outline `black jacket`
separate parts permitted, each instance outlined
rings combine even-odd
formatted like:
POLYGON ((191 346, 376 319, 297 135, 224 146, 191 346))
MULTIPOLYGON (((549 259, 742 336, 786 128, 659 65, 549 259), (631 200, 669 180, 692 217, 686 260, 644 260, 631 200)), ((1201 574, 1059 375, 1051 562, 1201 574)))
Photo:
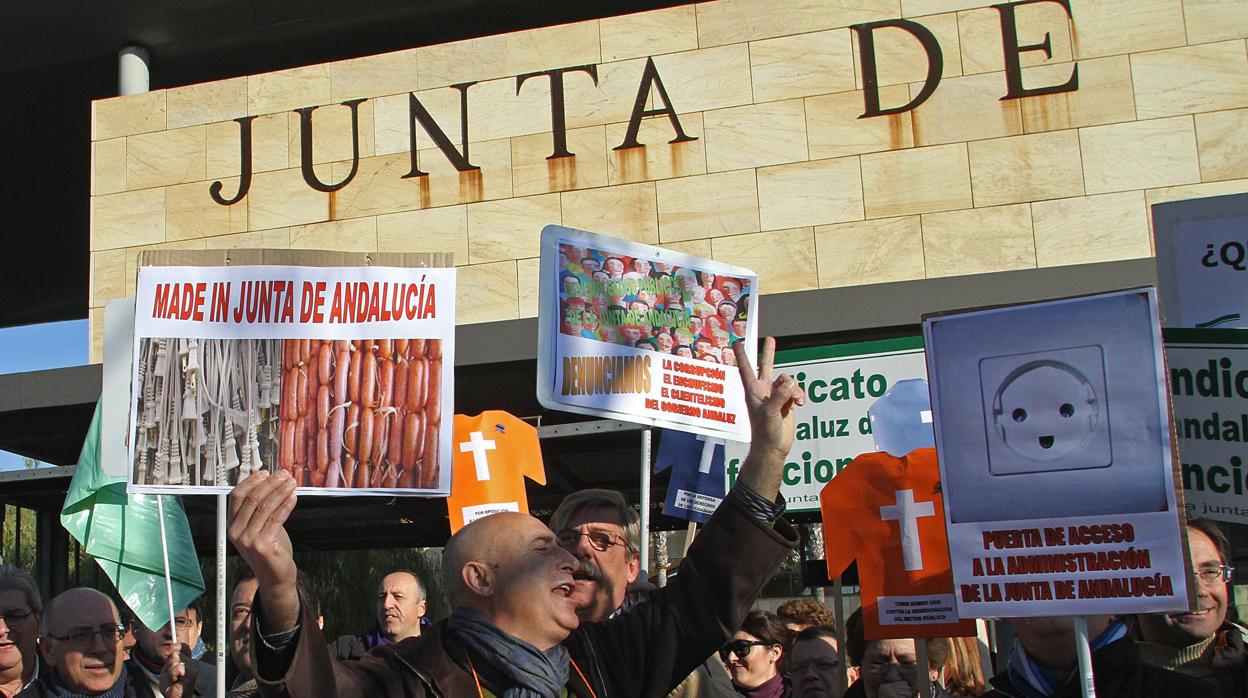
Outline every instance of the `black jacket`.
MULTIPOLYGON (((152 694, 149 684, 139 665, 131 659, 125 662, 127 677, 127 682, 124 693, 124 698, 150 698, 152 694)), ((53 695, 48 688, 54 668, 44 666, 45 670, 40 672, 40 677, 16 695, 14 698, 47 698, 53 695)))
MULTIPOLYGON (((793 528, 781 519, 773 528, 759 524, 735 497, 727 497, 692 546, 678 579, 643 603, 611 620, 581 625, 564 643, 574 663, 567 686, 571 694, 583 698, 662 698, 715 651, 742 622, 760 591, 797 542, 793 528)), ((440 622, 416 638, 377 648, 357 661, 333 662, 306 606, 302 611, 301 630, 294 646, 278 652, 266 650, 261 638, 254 637, 261 694, 269 698, 404 698, 478 696, 472 675, 463 664, 464 653, 440 622)))
MULTIPOLYGON (((1214 685, 1189 676, 1143 663, 1134 642, 1130 637, 1124 637, 1093 653, 1093 670, 1097 698, 1220 698, 1220 694, 1214 685)), ((1024 698, 1024 694, 1014 685, 1007 672, 1003 672, 991 679, 993 690, 983 695, 992 698, 1024 698)), ((1053 694, 1052 698, 1078 698, 1082 695, 1077 674, 1053 694)))

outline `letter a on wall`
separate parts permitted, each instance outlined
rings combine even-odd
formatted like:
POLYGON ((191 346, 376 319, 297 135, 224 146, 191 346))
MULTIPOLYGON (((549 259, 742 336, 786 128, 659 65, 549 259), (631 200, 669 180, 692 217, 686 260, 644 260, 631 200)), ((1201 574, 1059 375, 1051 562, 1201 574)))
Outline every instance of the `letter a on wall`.
POLYGON ((534 427, 506 412, 491 410, 472 417, 456 414, 454 419, 452 492, 447 500, 451 534, 480 517, 503 511, 528 512, 525 477, 544 485, 546 481, 537 431, 534 427))
POLYGON ((837 525, 836 531, 825 528, 825 548, 829 577, 838 576, 857 558, 861 586, 865 636, 869 639, 968 636, 976 634, 973 620, 959 620, 956 611, 936 453, 934 448, 919 448, 900 458, 881 452, 861 455, 825 486, 820 496, 824 526, 837 525))

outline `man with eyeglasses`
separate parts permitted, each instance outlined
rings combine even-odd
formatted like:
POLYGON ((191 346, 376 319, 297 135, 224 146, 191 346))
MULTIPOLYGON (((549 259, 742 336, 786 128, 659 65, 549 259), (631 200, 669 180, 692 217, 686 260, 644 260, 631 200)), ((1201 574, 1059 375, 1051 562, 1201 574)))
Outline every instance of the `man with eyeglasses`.
POLYGON ((835 625, 827 624, 817 624, 806 627, 798 632, 793 643, 789 666, 789 675, 793 690, 793 698, 841 698, 844 675, 838 653, 835 625))
POLYGON ((190 698, 196 671, 187 649, 171 653, 161 669, 157 690, 151 688, 137 665, 123 660, 120 646, 123 630, 116 608, 106 595, 90 588, 73 588, 50 600, 42 615, 39 645, 42 657, 48 668, 41 679, 31 684, 19 694, 20 698, 75 698, 79 696, 102 696, 106 698, 190 698))
POLYGON ((42 604, 36 583, 28 573, 12 565, 4 564, 0 566, 0 619, 4 620, 0 637, 0 691, 6 696, 12 697, 38 678, 41 667, 36 646, 42 604))
MULTIPOLYGON (((158 695, 161 671, 169 657, 179 647, 191 648, 192 632, 196 619, 201 616, 198 599, 176 613, 174 620, 177 628, 177 639, 170 632, 168 622, 156 631, 148 629, 141 621, 136 621, 133 626, 136 643, 132 650, 132 661, 140 670, 141 675, 146 678, 153 695, 158 695)), ((216 695, 216 672, 214 666, 191 658, 197 669, 197 679, 194 685, 194 695, 209 698, 216 695)))
MULTIPOLYGON (((637 582, 640 571, 640 517, 619 492, 605 489, 585 489, 566 496, 551 517, 550 526, 558 537, 561 546, 578 559, 578 567, 573 573, 577 614, 582 622, 598 622, 617 616, 630 606, 629 587, 637 582)), ((679 685, 673 695, 702 697, 715 696, 730 697, 736 695, 725 672, 718 668, 713 655, 679 685)))
POLYGON ((1195 612, 1145 615, 1139 616, 1137 632, 1141 656, 1145 662, 1181 672, 1214 683, 1227 696, 1239 697, 1248 696, 1248 666, 1245 649, 1248 629, 1228 618, 1228 611, 1234 609, 1228 603, 1231 572, 1228 538, 1217 523, 1202 518, 1188 521, 1187 532, 1192 565, 1197 578, 1197 607, 1195 612))
POLYGON ((804 394, 790 375, 772 376, 774 340, 763 343, 758 377, 753 376, 749 358, 740 348, 738 358, 753 439, 734 486, 691 547, 676 581, 651 595, 648 601, 604 622, 581 624, 573 597, 578 560, 561 547, 555 534, 535 517, 515 512, 496 513, 468 524, 453 535, 444 549, 442 571, 452 610, 451 617, 418 637, 377 649, 356 661, 332 662, 306 604, 301 603, 294 585, 297 573, 290 539, 283 526, 296 505, 295 484, 289 473, 260 471, 240 481, 230 496, 230 540, 259 577, 253 633, 259 687, 268 698, 362 698, 366 696, 496 696, 503 698, 609 697, 662 698, 727 639, 727 630, 740 625, 759 591, 797 544, 795 530, 780 517, 784 507, 778 493, 786 456, 795 438, 795 411, 804 394))

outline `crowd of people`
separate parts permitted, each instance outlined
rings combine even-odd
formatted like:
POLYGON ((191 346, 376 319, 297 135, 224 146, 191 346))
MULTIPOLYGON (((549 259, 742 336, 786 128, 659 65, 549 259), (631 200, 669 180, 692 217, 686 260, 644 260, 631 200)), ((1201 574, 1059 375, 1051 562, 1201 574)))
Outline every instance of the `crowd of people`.
POLYGON ((750 280, 674 265, 663 261, 617 255, 564 243, 560 248, 560 331, 564 334, 717 363, 735 364, 732 343, 746 335, 751 291, 750 280))
MULTIPOLYGON (((286 472, 259 472, 243 480, 230 496, 229 537, 246 563, 229 598, 230 697, 308 698, 500 696, 504 698, 717 696, 855 698, 939 698, 956 694, 1017 698, 1066 698, 1081 695, 1072 618, 1013 618, 1015 641, 988 681, 976 638, 866 639, 860 610, 845 619, 841 652, 837 618, 814 598, 792 599, 771 612, 756 609, 758 594, 799 541, 783 514, 779 485, 803 393, 790 375, 771 376, 774 342, 766 341, 756 378, 743 351, 737 354, 751 422, 752 444, 733 488, 688 550, 677 575, 660 589, 642 580, 640 517, 619 492, 592 488, 568 495, 546 524, 527 514, 504 512, 474 521, 453 535, 444 548, 441 583, 453 611, 438 623, 428 622, 427 582, 411 571, 395 570, 378 580, 375 627, 328 642, 319 601, 297 567, 284 523, 296 505, 295 483, 286 472)), ((69 589, 44 604, 30 574, 0 564, 0 691, 7 697, 190 698, 215 695, 216 671, 196 658, 203 613, 194 603, 157 630, 150 630, 106 595, 88 588, 69 589)), ((1234 621, 1229 543, 1217 524, 1196 520, 1186 530, 1197 586, 1197 608, 1191 612, 1125 617, 1087 617, 1097 695, 1103 698, 1248 696, 1247 629, 1234 621)))

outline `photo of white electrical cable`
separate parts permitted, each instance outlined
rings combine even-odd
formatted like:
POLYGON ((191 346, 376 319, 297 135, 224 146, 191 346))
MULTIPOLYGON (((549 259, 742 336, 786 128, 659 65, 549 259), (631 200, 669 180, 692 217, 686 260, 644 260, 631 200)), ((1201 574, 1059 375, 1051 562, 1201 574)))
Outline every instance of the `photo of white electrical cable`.
POLYGON ((134 483, 148 485, 229 486, 262 467, 272 470, 278 455, 281 340, 166 338, 143 338, 140 345, 138 375, 134 483))

